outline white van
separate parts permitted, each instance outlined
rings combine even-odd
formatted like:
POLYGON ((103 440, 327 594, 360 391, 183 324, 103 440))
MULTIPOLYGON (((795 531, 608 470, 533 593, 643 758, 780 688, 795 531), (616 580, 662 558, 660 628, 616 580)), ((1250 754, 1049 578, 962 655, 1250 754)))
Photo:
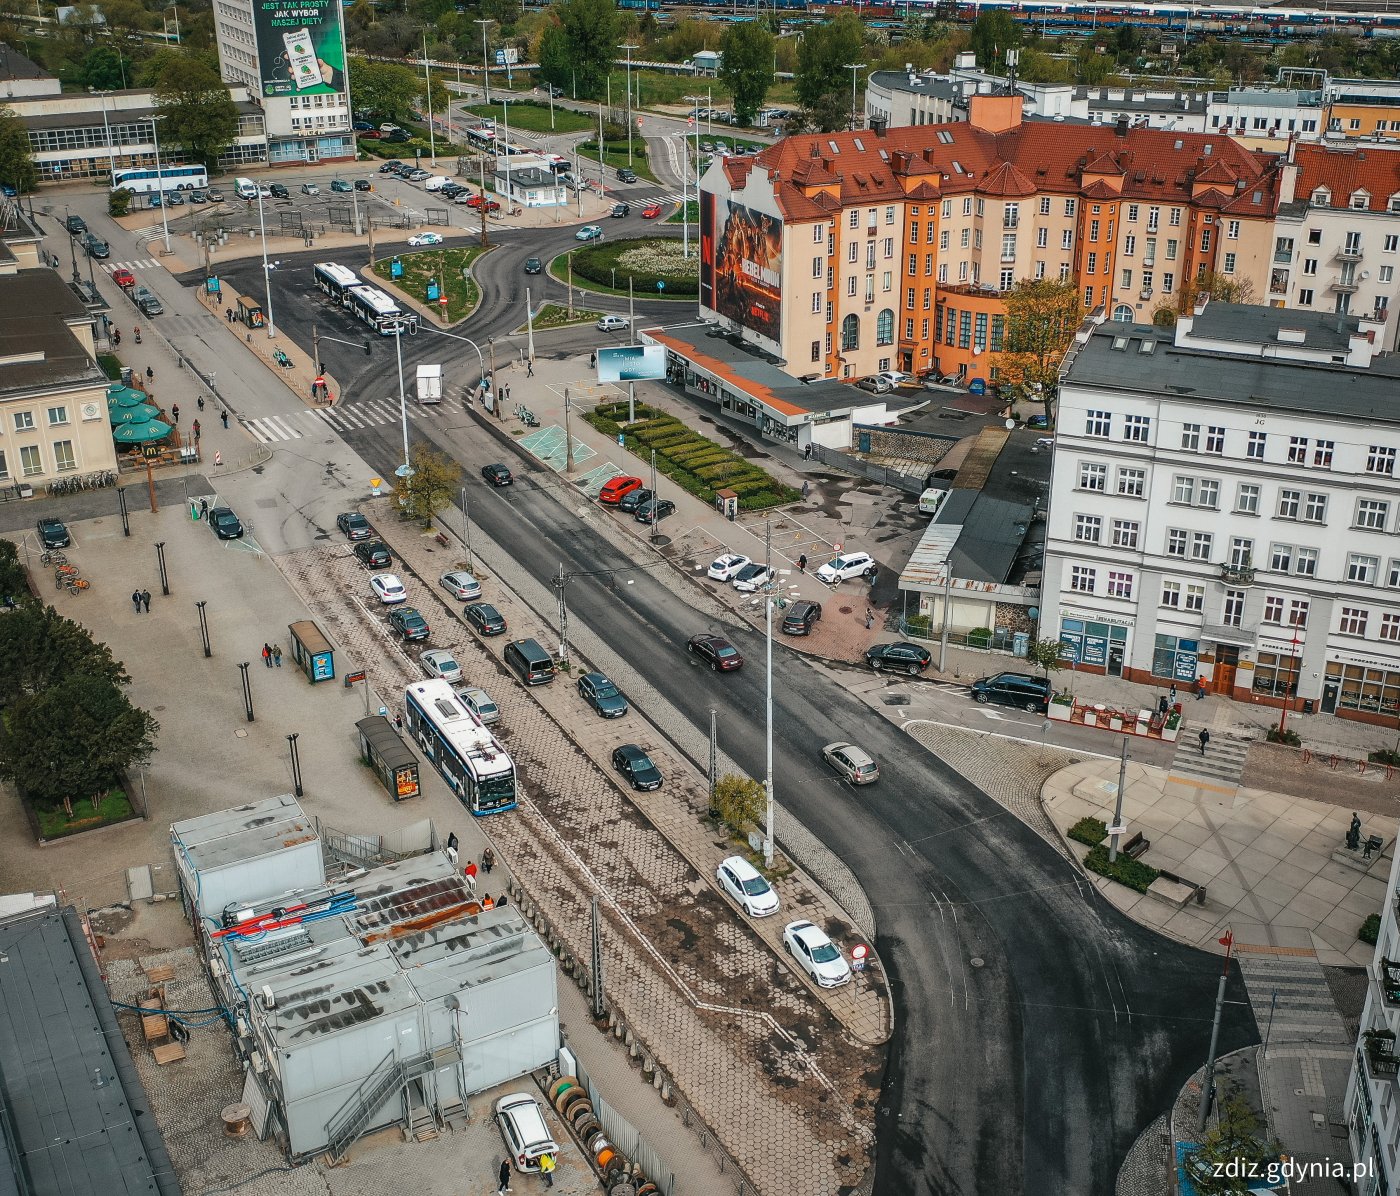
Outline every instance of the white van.
POLYGON ((250 200, 257 199, 259 192, 258 185, 251 179, 240 177, 235 179, 234 188, 239 197, 250 200))
POLYGON ((929 488, 923 491, 918 501, 918 509, 921 514, 935 517, 950 493, 947 489, 929 488))
POLYGON ((432 176, 423 182, 423 189, 428 192, 433 192, 440 191, 442 187, 451 182, 450 176, 432 176))

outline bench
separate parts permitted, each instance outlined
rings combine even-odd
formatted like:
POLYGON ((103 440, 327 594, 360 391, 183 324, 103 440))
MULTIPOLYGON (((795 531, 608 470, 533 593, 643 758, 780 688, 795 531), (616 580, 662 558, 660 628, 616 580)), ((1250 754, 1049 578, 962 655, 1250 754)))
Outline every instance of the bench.
POLYGON ((1142 856, 1151 847, 1151 842, 1143 836, 1141 832, 1137 832, 1129 838, 1123 846, 1122 851, 1128 858, 1136 860, 1142 856))
POLYGON ((450 542, 447 536, 442 532, 437 532, 435 536, 436 541, 443 547, 450 547, 450 542))

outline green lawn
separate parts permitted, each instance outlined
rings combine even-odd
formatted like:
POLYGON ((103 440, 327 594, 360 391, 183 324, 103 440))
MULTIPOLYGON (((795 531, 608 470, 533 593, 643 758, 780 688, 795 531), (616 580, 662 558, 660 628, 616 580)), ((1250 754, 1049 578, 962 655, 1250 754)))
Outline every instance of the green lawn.
MULTIPOLYGON (((554 109, 554 121, 552 125, 549 105, 533 101, 515 100, 509 104, 509 124, 511 128, 543 133, 572 133, 596 127, 596 121, 571 109, 556 105, 554 109)), ((477 117, 495 120, 499 126, 504 124, 501 104, 470 106, 465 111, 477 117)))
POLYGON ((480 298, 479 288, 474 280, 463 275, 463 270, 471 265, 485 250, 478 245, 418 250, 397 255, 405 270, 398 282, 391 281, 391 259, 379 260, 373 267, 374 273, 391 288, 395 287, 420 302, 426 302, 428 281, 441 280, 446 289, 448 300, 448 323, 455 323, 472 314, 480 298))
POLYGON ((698 293, 698 239, 693 241, 691 258, 680 262, 681 239, 672 238, 660 240, 639 238, 610 242, 592 242, 559 255, 549 264, 550 273, 565 284, 569 281, 572 262, 572 284, 584 290, 623 297, 628 295, 628 276, 632 277, 635 297, 693 300, 698 293), (646 252, 653 244, 666 256, 657 260, 646 252), (666 283, 664 291, 657 291, 658 279, 666 283))
POLYGON ((89 800, 74 800, 73 805, 73 817, 69 817, 62 806, 51 808, 35 805, 33 810, 41 838, 48 840, 123 821, 132 817, 134 812, 126 796, 120 789, 114 788, 100 800, 95 810, 89 800))
POLYGON ((578 324, 591 324, 601 316, 600 312, 576 306, 571 318, 567 306, 553 303, 545 303, 533 320, 533 326, 536 331, 578 324))
POLYGON ((666 218, 665 223, 680 225, 687 222, 693 225, 698 225, 699 211, 699 205, 697 201, 687 201, 684 207, 684 213, 679 205, 674 213, 666 218))
MULTIPOLYGON (((618 169, 630 167, 640 178, 653 182, 659 181, 648 166, 645 139, 636 135, 632 140, 633 151, 632 162, 628 162, 628 144, 626 140, 604 142, 604 163, 615 173, 618 169)), ((581 142, 577 147, 577 156, 598 162, 597 140, 581 142)))
POLYGON ((99 354, 97 361, 109 380, 115 381, 121 378, 121 364, 117 356, 110 354, 99 354))

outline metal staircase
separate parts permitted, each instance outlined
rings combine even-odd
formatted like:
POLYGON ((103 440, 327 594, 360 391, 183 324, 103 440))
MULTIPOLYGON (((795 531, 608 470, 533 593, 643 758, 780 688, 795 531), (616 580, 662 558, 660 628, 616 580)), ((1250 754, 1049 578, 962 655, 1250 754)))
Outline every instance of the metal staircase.
MULTIPOLYGON (((372 1118, 396 1092, 402 1094, 414 1080, 460 1058, 460 1051, 453 1045, 403 1061, 396 1060, 391 1050, 329 1121, 327 1152, 332 1162, 339 1162, 349 1148, 370 1126, 372 1118)), ((421 1117, 415 1117, 412 1130, 422 1132, 421 1117)))

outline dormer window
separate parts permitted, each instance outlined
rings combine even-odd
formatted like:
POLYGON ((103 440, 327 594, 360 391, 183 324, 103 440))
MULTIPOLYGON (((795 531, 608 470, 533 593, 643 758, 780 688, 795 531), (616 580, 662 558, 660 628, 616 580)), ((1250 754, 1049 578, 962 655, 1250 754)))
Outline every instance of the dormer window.
POLYGON ((1392 213, 1400 213, 1400 191, 1388 197, 1387 210, 1392 213))
POLYGON ((1352 210, 1365 210, 1369 205, 1369 193, 1363 190, 1358 190, 1350 195, 1349 206, 1352 210))
POLYGON ((1320 208, 1330 206, 1331 197, 1328 189, 1324 187, 1319 187, 1313 191, 1310 201, 1311 206, 1320 208))

